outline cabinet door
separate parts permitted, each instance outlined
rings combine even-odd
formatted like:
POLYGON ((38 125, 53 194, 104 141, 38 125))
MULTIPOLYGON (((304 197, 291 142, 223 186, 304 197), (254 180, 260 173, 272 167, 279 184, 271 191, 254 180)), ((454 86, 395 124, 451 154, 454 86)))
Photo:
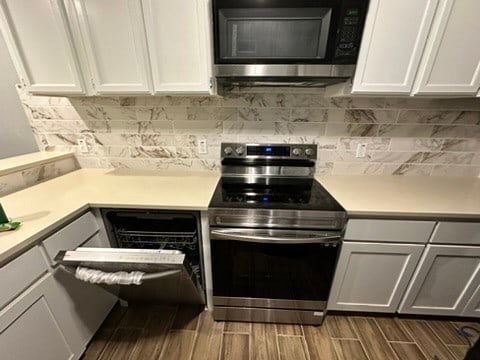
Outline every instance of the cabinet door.
POLYGON ((434 15, 438 0, 371 0, 367 17, 355 75, 353 82, 352 93, 365 94, 410 94, 421 57, 434 15))
POLYGON ((22 82, 27 86, 27 90, 35 94, 84 94, 84 89, 77 57, 74 48, 70 29, 66 17, 65 9, 61 0, 0 0, 0 24, 13 60, 22 82))
POLYGON ((399 312, 413 314, 448 315, 456 316, 461 315, 466 305, 479 283, 480 279, 480 247, 428 245, 426 251, 403 299, 399 312))
POLYGON ((143 0, 143 6, 155 93, 209 93, 210 88, 211 64, 211 48, 209 25, 209 9, 207 0, 177 0, 173 1, 155 0, 143 0))
POLYGON ((27 360, 36 359, 61 360, 78 358, 81 354, 74 354, 62 331, 56 315, 57 295, 51 275, 47 275, 40 280, 0 312, 0 352, 2 360, 27 360))
POLYGON ((476 290, 474 294, 467 304, 463 312, 462 311, 462 316, 471 317, 480 317, 480 285, 479 285, 476 290))
POLYGON ((477 42, 480 35, 480 22, 477 17, 480 12, 480 0, 441 0, 438 14, 435 19, 419 72, 414 92, 416 94, 452 94, 476 96, 480 85, 480 47, 477 42))
POLYGON ((86 51, 86 56, 91 74, 91 79, 95 92, 99 94, 131 93, 146 94, 152 92, 151 78, 142 8, 140 0, 116 0, 114 6, 111 0, 67 0, 74 1, 76 11, 69 14, 71 22, 79 24, 80 34, 78 44, 83 39, 86 51))
POLYGON ((419 260, 424 247, 423 245, 401 244, 359 243, 344 242, 341 251, 336 270, 327 308, 331 310, 344 310, 394 313, 397 309, 398 305, 419 260))

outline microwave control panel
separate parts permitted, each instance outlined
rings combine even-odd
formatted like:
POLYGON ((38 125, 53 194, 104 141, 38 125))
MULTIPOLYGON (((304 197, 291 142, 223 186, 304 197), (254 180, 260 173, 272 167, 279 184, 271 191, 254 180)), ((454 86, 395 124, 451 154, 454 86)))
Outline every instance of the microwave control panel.
POLYGON ((362 16, 360 8, 346 8, 338 28, 337 43, 335 54, 336 58, 356 56, 358 51, 361 32, 362 16))

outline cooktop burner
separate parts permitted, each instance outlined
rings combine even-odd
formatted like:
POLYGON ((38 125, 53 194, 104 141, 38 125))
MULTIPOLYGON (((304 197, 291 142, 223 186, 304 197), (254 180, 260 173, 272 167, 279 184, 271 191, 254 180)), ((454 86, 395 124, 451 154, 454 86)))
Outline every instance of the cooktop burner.
POLYGON ((227 178, 223 178, 219 181, 209 206, 211 208, 254 208, 277 209, 317 210, 330 211, 344 211, 340 204, 314 179, 272 179, 266 184, 254 184, 237 179, 233 181, 227 178))

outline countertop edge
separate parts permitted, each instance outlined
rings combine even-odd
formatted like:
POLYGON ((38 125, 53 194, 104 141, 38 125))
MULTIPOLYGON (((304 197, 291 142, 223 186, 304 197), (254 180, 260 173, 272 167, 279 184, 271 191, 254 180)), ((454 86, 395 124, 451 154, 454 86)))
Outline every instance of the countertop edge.
POLYGON ((74 157, 74 152, 38 152, 34 153, 26 154, 0 160, 0 176, 3 176, 20 171, 33 167, 56 161, 62 160, 70 157, 74 157), (22 163, 18 165, 6 165, 4 164, 12 161, 18 161, 22 163))

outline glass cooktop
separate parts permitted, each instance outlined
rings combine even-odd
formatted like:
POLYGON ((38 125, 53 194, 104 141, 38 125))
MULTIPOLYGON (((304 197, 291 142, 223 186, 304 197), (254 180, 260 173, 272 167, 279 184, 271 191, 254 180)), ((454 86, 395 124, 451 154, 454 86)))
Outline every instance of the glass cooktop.
POLYGON ((277 209, 319 210, 328 211, 345 211, 337 201, 314 179, 303 179, 275 178, 269 179, 268 183, 256 184, 249 183, 241 179, 227 178, 222 178, 218 183, 215 191, 209 206, 211 208, 254 208, 277 209))

